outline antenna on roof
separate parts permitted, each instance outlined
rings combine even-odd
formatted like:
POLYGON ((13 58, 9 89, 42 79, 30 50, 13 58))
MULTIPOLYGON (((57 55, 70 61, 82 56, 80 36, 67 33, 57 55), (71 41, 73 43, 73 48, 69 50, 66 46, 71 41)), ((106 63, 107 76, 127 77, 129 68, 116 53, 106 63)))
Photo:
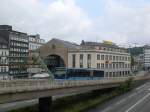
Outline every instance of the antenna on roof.
POLYGON ((138 43, 132 43, 135 45, 136 48, 138 43))

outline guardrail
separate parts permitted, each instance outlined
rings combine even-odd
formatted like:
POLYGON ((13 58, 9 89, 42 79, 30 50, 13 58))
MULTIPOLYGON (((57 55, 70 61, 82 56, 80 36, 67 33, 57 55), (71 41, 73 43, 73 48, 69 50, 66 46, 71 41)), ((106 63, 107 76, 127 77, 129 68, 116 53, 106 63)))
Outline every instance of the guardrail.
MULTIPOLYGON (((0 94, 9 93, 23 92, 28 91, 42 90, 51 89, 67 88, 74 87, 84 86, 101 85, 114 84, 118 84, 123 82, 129 78, 131 77, 122 77, 124 78, 107 78, 99 80, 74 80, 56 81, 50 82, 49 80, 39 79, 23 79, 7 80, 0 80, 0 94)), ((135 76, 132 77, 134 80, 140 80, 148 78, 150 78, 150 77, 140 76, 137 77, 135 76)))

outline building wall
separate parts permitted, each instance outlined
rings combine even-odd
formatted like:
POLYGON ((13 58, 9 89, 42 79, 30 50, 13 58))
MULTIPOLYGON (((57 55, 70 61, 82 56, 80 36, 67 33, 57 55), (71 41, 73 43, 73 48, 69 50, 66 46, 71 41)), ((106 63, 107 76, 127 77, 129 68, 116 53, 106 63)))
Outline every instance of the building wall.
POLYGON ((10 31, 10 37, 9 35, 10 39, 10 59, 9 57, 10 63, 9 61, 10 67, 10 75, 12 75, 14 77, 27 77, 28 73, 27 72, 27 59, 29 54, 29 50, 28 45, 29 39, 26 33, 23 33, 14 31, 10 31))
POLYGON ((43 46, 41 44, 29 42, 29 50, 33 50, 37 49, 41 46, 43 46))
POLYGON ((31 35, 27 36, 29 37, 29 50, 33 50, 37 49, 43 45, 44 43, 45 45, 45 40, 40 38, 40 35, 36 34, 38 35, 31 35))
POLYGON ((145 48, 144 53, 144 66, 147 67, 145 68, 150 67, 150 48, 145 48))
POLYGON ((68 67, 73 67, 72 64, 73 66, 72 61, 73 60, 72 55, 74 55, 75 53, 76 58, 76 62, 75 66, 76 64, 75 68, 81 68, 80 65, 80 54, 84 55, 83 56, 83 68, 88 68, 88 64, 86 63, 88 63, 88 59, 86 58, 88 58, 88 54, 91 55, 91 68, 96 68, 96 61, 95 56, 96 58, 96 53, 88 52, 69 52, 68 55, 68 67))
POLYGON ((22 32, 16 31, 15 32, 12 28, 12 26, 6 25, 0 25, 0 37, 6 40, 8 46, 9 52, 9 75, 13 76, 14 77, 26 77, 28 75, 27 70, 27 60, 29 53, 28 49, 29 45, 28 44, 29 40, 27 34, 22 32))
POLYGON ((0 79, 7 79, 9 74, 9 68, 8 64, 9 60, 8 58, 9 54, 9 50, 5 48, 0 48, 0 79))
POLYGON ((127 73, 128 72, 130 72, 130 55, 127 53, 122 54, 124 53, 109 52, 95 51, 93 51, 95 50, 91 51, 85 50, 87 51, 69 51, 68 56, 68 67, 73 67, 73 55, 76 55, 75 68, 81 68, 80 64, 81 60, 80 59, 80 55, 83 55, 83 68, 88 68, 87 64, 88 60, 87 57, 89 53, 91 56, 91 68, 102 70, 104 70, 106 76, 107 75, 108 77, 110 73, 110 71, 112 75, 113 73, 111 72, 116 72, 115 73, 114 75, 121 76, 129 74, 130 73, 127 73), (104 58, 103 60, 102 56, 103 54, 104 58), (114 61, 113 57, 115 57, 115 59, 114 61), (117 61, 116 57, 118 57, 118 59, 117 61), (117 72, 121 72, 122 73, 117 73, 117 72), (99 54, 99 58, 97 57, 99 54), (106 66, 108 63, 108 67, 106 66), (108 55, 108 60, 107 58, 108 55), (126 73, 125 73, 122 72, 126 72, 126 73), (108 75, 107 74, 108 72, 108 75))
POLYGON ((61 57, 64 62, 67 68, 68 66, 68 49, 64 47, 64 45, 63 44, 58 42, 54 40, 52 40, 50 41, 40 48, 38 51, 41 57, 47 57, 51 55, 57 55, 61 57))
MULTIPOLYGON (((38 49, 39 48, 43 45, 45 44, 45 40, 40 38, 40 35, 36 34, 38 35, 28 35, 29 39, 29 56, 33 57, 31 56, 34 54, 34 50, 38 49)), ((33 65, 31 64, 28 68, 28 70, 27 70, 29 74, 33 74, 42 72, 42 70, 40 66, 41 65, 33 65)))

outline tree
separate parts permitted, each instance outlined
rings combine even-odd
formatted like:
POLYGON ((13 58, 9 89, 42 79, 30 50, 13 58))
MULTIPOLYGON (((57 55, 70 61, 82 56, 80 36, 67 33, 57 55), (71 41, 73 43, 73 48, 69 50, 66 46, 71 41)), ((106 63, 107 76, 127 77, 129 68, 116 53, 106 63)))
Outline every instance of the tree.
POLYGON ((133 70, 133 68, 135 65, 135 61, 132 55, 131 57, 131 70, 133 70))

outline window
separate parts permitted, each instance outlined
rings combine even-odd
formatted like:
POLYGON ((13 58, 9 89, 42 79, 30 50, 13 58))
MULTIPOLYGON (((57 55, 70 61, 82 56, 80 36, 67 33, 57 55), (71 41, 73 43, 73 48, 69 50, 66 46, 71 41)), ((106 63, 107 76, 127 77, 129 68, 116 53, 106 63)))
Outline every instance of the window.
POLYGON ((106 63, 105 66, 106 69, 108 69, 108 63, 106 63))
POLYGON ((105 60, 108 60, 108 55, 105 55, 105 60))
POLYGON ((115 60, 115 56, 113 56, 113 60, 115 60))
POLYGON ((88 54, 87 57, 87 61, 88 59, 87 64, 87 68, 91 68, 91 54, 88 54))
POLYGON ((112 77, 112 72, 109 72, 109 77, 112 77))
POLYGON ((117 62, 116 67, 117 69, 119 67, 117 62))
POLYGON ((100 63, 97 63, 97 69, 100 69, 100 63))
POLYGON ((130 68, 130 64, 128 64, 128 68, 130 68))
POLYGON ((127 61, 127 57, 125 57, 125 61, 127 61))
POLYGON ((2 71, 6 72, 6 67, 2 68, 5 70, 2 71))
POLYGON ((122 68, 122 63, 119 63, 119 68, 122 68))
POLYGON ((80 54, 80 68, 83 68, 83 54, 80 54))
POLYGON ((122 64, 122 68, 125 68, 125 64, 123 62, 122 64))
POLYGON ((112 55, 109 55, 109 60, 112 60, 112 55))
POLYGON ((104 55, 101 55, 101 60, 104 60, 104 55))
POLYGON ((116 60, 118 61, 118 56, 116 56, 116 60))
POLYGON ((3 72, 3 67, 1 67, 1 71, 3 74, 4 70, 3 72))
POLYGON ((80 60, 83 60, 83 54, 80 54, 80 60))
POLYGON ((74 69, 76 62, 75 64, 76 59, 76 55, 74 53, 72 56, 72 66, 74 69))
POLYGON ((115 70, 115 63, 113 63, 113 67, 115 70))
POLYGON ((105 77, 108 77, 108 72, 106 72, 105 75, 105 77))
POLYGON ((104 63, 101 63, 101 69, 104 69, 104 63))
POLYGON ((100 60, 100 56, 101 55, 97 54, 97 60, 100 60))
POLYGON ((119 56, 119 60, 121 61, 122 60, 122 56, 119 56))
POLYGON ((87 56, 88 60, 91 60, 91 54, 88 54, 88 58, 87 56))
POLYGON ((124 55, 122 58, 123 62, 125 59, 124 55))
POLYGON ((83 68, 83 63, 80 63, 80 68, 83 68))
POLYGON ((88 62, 87 64, 87 68, 91 68, 91 63, 88 62))
POLYGON ((112 64, 109 64, 109 69, 112 69, 112 64))

